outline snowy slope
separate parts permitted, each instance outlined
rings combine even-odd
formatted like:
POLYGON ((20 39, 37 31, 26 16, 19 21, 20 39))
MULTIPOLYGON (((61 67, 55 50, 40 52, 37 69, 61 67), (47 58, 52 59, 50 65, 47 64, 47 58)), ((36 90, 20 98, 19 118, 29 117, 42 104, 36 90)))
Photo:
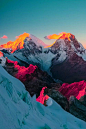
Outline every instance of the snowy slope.
POLYGON ((45 46, 47 45, 41 40, 35 36, 31 34, 30 33, 30 37, 33 41, 34 42, 38 45, 45 46))
POLYGON ((35 95, 32 99, 29 94, 25 89, 24 85, 18 80, 10 75, 0 66, 0 129, 46 129, 44 128, 49 129, 85 129, 86 125, 86 123, 83 121, 77 118, 65 111, 53 100, 52 99, 52 104, 49 105, 51 106, 46 107, 38 102, 36 102, 36 100, 35 95))
POLYGON ((34 39, 30 39, 27 37, 24 41, 24 48, 20 50, 14 52, 13 55, 19 59, 25 61, 25 62, 34 64, 38 65, 39 63, 40 68, 45 71, 49 71, 49 69, 51 65, 51 60, 57 55, 52 53, 53 52, 48 51, 48 49, 44 48, 42 45, 42 43, 38 44, 40 43, 36 41, 39 41, 33 38, 34 39))

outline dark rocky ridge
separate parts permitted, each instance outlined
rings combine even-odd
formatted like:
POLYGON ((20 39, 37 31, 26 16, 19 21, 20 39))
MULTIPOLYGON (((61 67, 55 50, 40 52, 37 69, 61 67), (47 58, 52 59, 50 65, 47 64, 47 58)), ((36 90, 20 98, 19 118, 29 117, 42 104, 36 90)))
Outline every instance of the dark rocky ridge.
POLYGON ((81 100, 77 100, 74 96, 71 96, 69 99, 69 112, 80 119, 81 119, 85 121, 86 121, 86 105, 83 104, 84 102, 85 101, 81 102, 79 101, 81 100))
POLYGON ((5 66, 6 67, 4 67, 8 73, 9 73, 13 76, 17 78, 25 84, 23 85, 25 85, 27 92, 28 90, 32 97, 35 93, 38 97, 39 96, 41 89, 45 86, 49 87, 47 88, 54 87, 58 87, 62 86, 60 84, 56 84, 53 79, 52 79, 50 75, 46 74, 48 73, 41 70, 37 67, 36 68, 33 73, 29 74, 30 73, 26 73, 27 70, 30 66, 29 64, 27 68, 25 68, 23 65, 24 68, 23 69, 26 69, 26 71, 25 70, 23 74, 23 70, 22 73, 20 70, 22 70, 22 67, 22 66, 19 66, 18 61, 16 65, 15 62, 16 61, 12 61, 10 64, 7 60, 5 66))
POLYGON ((52 65, 51 70, 52 75, 55 79, 59 79, 63 81, 64 82, 71 83, 76 81, 77 83, 77 81, 86 80, 86 61, 83 60, 81 56, 80 58, 76 53, 72 53, 74 54, 70 55, 70 57, 67 57, 66 60, 61 63, 56 65, 52 65))
POLYGON ((63 109, 67 111, 76 117, 85 121, 86 121, 86 95, 81 98, 83 99, 77 100, 74 96, 70 96, 69 100, 66 100, 68 99, 64 96, 58 91, 55 91, 57 90, 50 88, 52 89, 47 89, 49 88, 45 89, 44 93, 46 96, 46 94, 50 97, 54 99, 59 105, 60 103, 60 105, 63 109))

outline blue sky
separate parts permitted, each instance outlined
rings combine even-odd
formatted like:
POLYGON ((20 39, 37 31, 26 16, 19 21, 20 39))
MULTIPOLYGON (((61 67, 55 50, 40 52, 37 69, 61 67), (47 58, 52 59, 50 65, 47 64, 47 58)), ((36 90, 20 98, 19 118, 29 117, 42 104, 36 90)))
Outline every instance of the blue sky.
POLYGON ((48 40, 48 41, 44 39, 44 36, 52 34, 57 34, 61 32, 66 32, 74 34, 77 39, 85 46, 86 46, 86 0, 0 0, 0 37, 4 36, 2 35, 7 35, 8 37, 8 39, 0 39, 0 44, 6 43, 8 41, 13 41, 15 40, 15 36, 17 36, 25 32, 30 33, 34 35, 42 40, 47 44, 49 44, 53 43, 53 40, 48 40))

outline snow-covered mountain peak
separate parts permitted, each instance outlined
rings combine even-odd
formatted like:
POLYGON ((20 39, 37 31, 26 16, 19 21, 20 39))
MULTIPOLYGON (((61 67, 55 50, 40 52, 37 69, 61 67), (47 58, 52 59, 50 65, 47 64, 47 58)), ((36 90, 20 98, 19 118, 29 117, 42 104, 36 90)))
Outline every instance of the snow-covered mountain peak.
POLYGON ((28 42, 29 40, 32 40, 35 44, 39 46, 47 46, 44 44, 45 43, 33 35, 28 33, 24 33, 18 36, 16 36, 17 38, 15 41, 12 42, 12 41, 10 41, 5 44, 0 45, 0 50, 2 50, 2 49, 6 49, 8 52, 10 52, 10 53, 14 53, 15 51, 24 48, 24 44, 27 41, 28 42), (26 40, 25 40, 26 39, 26 40), (25 42, 24 41, 25 41, 25 42))
POLYGON ((76 64, 76 58, 80 60, 81 62, 86 61, 86 51, 84 47, 79 43, 75 37, 75 36, 70 33, 65 33, 65 32, 58 35, 55 35, 57 34, 47 36, 46 38, 51 39, 56 39, 56 41, 51 45, 47 47, 44 47, 44 45, 42 41, 31 34, 26 34, 23 41, 21 42, 22 39, 20 35, 18 42, 15 41, 10 44, 7 43, 7 49, 12 49, 14 50, 10 53, 7 53, 3 51, 6 57, 8 57, 10 59, 15 60, 16 57, 20 63, 21 60, 22 61, 27 62, 25 63, 30 64, 37 65, 41 70, 49 72, 47 73, 52 76, 52 77, 58 79, 58 75, 57 78, 56 77, 56 76, 58 72, 56 74, 55 72, 58 66, 65 62, 65 61, 74 62, 74 59, 76 64), (55 73, 55 76, 52 74, 55 73), (22 46, 21 44, 22 42, 22 46), (56 69, 55 67, 56 65, 56 69), (15 48, 17 49, 14 49, 15 48), (52 69, 54 70, 51 70, 52 69))
POLYGON ((76 37, 73 35, 74 34, 63 32, 59 33, 58 35, 56 34, 49 35, 44 37, 46 39, 68 39, 70 41, 76 37))
POLYGON ((41 40, 35 36, 31 34, 30 34, 29 38, 30 37, 35 44, 36 42, 36 45, 40 46, 44 46, 43 47, 47 45, 41 40))
POLYGON ((58 35, 56 34, 45 36, 46 39, 56 39, 56 41, 52 44, 48 46, 44 47, 47 48, 52 49, 50 50, 54 53, 56 53, 60 51, 64 51, 68 54, 70 52, 74 53, 74 52, 78 54, 79 55, 86 52, 85 51, 85 50, 81 43, 78 42, 74 35, 70 33, 63 32, 58 35))
POLYGON ((31 50, 33 49, 33 52, 36 48, 36 52, 38 48, 39 51, 42 51, 42 47, 43 49, 45 45, 41 40, 30 34, 30 37, 26 37, 24 41, 24 46, 23 44, 24 48, 28 48, 26 49, 31 50))
POLYGON ((2 48, 7 50, 7 51, 12 53, 17 50, 20 49, 22 49, 23 48, 24 40, 26 37, 29 37, 29 34, 28 33, 24 33, 18 36, 15 36, 18 38, 16 40, 12 42, 13 41, 10 41, 5 44, 0 45, 0 49, 2 49, 2 48))

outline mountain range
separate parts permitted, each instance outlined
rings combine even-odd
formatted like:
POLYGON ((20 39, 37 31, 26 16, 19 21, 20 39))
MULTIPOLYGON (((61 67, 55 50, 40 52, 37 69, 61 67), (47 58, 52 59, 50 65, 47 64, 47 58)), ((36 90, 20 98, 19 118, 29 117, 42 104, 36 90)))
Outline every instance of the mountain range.
POLYGON ((0 121, 1 123, 1 128, 7 129, 11 128, 32 129, 58 129, 56 128, 63 129, 81 129, 79 128, 85 129, 86 123, 86 109, 86 74, 85 70, 86 64, 86 49, 78 41, 73 34, 64 32, 58 35, 54 34, 54 35, 45 36, 46 39, 57 39, 53 44, 48 46, 42 41, 33 35, 28 33, 25 33, 17 37, 17 38, 14 42, 10 41, 5 44, 0 45, 0 67, 1 71, 0 73, 1 78, 0 83, 1 87, 0 100, 2 105, 1 112, 1 117, 0 121), (12 124, 14 119, 15 121, 12 126, 8 121, 11 121, 12 124), (20 105, 23 107, 20 110, 20 105), (4 121, 5 117, 7 121, 5 122, 4 121), (7 128, 5 127, 4 123, 5 123, 7 128), (3 105, 4 107, 6 109, 3 109, 3 105), (39 120, 41 122, 39 125, 39 120), (48 121, 52 121, 51 123, 48 121))

